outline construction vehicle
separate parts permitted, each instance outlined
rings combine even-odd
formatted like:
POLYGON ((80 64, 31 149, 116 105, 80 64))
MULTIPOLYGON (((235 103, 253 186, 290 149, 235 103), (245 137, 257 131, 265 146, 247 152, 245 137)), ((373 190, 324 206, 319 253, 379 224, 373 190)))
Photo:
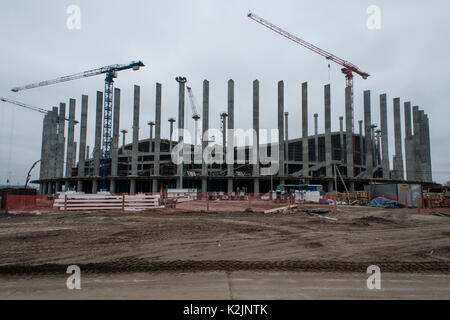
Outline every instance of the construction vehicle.
POLYGON ((104 179, 109 173, 111 151, 112 133, 112 122, 113 100, 113 87, 114 79, 117 78, 117 72, 130 69, 136 71, 145 66, 142 61, 134 61, 127 64, 121 64, 111 65, 95 69, 82 72, 75 74, 37 83, 27 85, 20 87, 16 87, 12 89, 13 92, 17 92, 29 89, 75 80, 94 76, 102 74, 106 74, 105 83, 103 121, 102 159, 102 168, 101 172, 102 180, 101 189, 106 191, 106 180, 104 179))

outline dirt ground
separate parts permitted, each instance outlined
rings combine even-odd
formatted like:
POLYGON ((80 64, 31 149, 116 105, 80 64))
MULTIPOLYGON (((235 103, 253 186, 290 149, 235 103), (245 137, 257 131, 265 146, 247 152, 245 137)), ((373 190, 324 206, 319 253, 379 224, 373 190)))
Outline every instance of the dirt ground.
POLYGON ((365 272, 368 265, 377 264, 386 272, 420 272, 450 274, 450 218, 445 216, 419 215, 416 210, 410 209, 387 210, 362 207, 338 207, 337 211, 326 215, 337 219, 337 221, 326 220, 303 213, 283 214, 268 214, 244 211, 249 206, 245 202, 230 210, 226 203, 215 203, 214 212, 203 212, 205 203, 192 202, 175 209, 166 209, 137 213, 112 212, 0 214, 0 274, 61 272, 62 268, 72 264, 80 265, 85 272, 135 272, 180 270, 199 271, 228 270, 280 270, 365 272))

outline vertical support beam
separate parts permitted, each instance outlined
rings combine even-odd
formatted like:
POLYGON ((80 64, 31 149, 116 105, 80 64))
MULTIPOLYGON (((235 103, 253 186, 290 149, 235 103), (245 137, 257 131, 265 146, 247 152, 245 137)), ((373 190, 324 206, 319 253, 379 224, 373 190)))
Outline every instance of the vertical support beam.
POLYGON ((425 141, 427 158, 426 169, 427 177, 426 175, 427 181, 427 182, 431 182, 433 181, 432 174, 431 152, 430 136, 429 121, 428 115, 425 115, 424 123, 425 129, 425 141))
POLYGON ((76 141, 74 141, 73 146, 73 159, 72 166, 73 168, 77 167, 77 151, 78 145, 76 141))
POLYGON ((363 122, 361 119, 359 122, 359 132, 360 156, 360 162, 361 166, 364 166, 364 143, 363 139, 364 133, 363 126, 363 122))
POLYGON ((65 132, 66 104, 64 103, 60 103, 59 115, 58 122, 58 168, 57 177, 61 179, 64 175, 64 166, 65 144, 65 132))
POLYGON ((289 113, 287 112, 285 112, 285 145, 285 165, 286 163, 285 170, 285 175, 288 176, 289 174, 289 163, 288 165, 289 159, 289 117, 289 113))
POLYGON ((112 179, 111 180, 110 191, 115 194, 116 191, 115 178, 118 174, 118 152, 119 148, 120 128, 120 100, 121 90, 118 88, 114 88, 114 99, 113 122, 113 131, 111 145, 111 175, 112 179))
POLYGON ((306 81, 302 85, 302 151, 303 159, 302 157, 303 165, 303 176, 310 176, 309 171, 309 152, 308 129, 308 85, 306 81))
POLYGON ((285 170, 284 155, 284 82, 279 80, 278 85, 278 119, 279 141, 279 176, 283 177, 285 175, 284 168, 285 170))
POLYGON ((344 144, 344 134, 343 119, 345 119, 341 116, 339 117, 340 133, 340 155, 341 159, 340 159, 342 163, 345 163, 345 159, 344 144))
POLYGON ((388 145, 388 131, 387 108, 387 94, 380 94, 380 119, 381 133, 382 155, 382 161, 383 179, 389 180, 390 178, 389 154, 388 145))
POLYGON ((253 85, 253 128, 254 132, 253 135, 253 162, 254 160, 253 167, 254 187, 254 193, 260 193, 259 183, 259 179, 256 177, 259 177, 260 173, 259 158, 260 160, 259 149, 259 140, 260 142, 259 133, 259 80, 254 80, 253 85))
MULTIPOLYGON (((72 173, 74 154, 73 152, 74 148, 74 137, 75 123, 76 101, 75 99, 70 99, 69 102, 69 113, 68 134, 67 145, 66 166, 66 170, 65 175, 67 178, 72 177, 72 173)), ((66 190, 68 190, 69 184, 68 180, 67 182, 66 180, 66 190)))
POLYGON ((419 107, 414 105, 413 110, 413 128, 414 136, 413 134, 414 148, 414 170, 415 180, 423 181, 423 179, 420 166, 421 161, 420 154, 420 133, 421 131, 420 126, 419 111, 419 107))
POLYGON ((93 174, 94 176, 92 192, 94 194, 98 192, 98 178, 100 175, 100 169, 101 147, 102 126, 103 100, 103 92, 97 91, 96 104, 96 120, 95 133, 94 156, 94 170, 93 174))
MULTIPOLYGON (((232 131, 234 130, 234 117, 235 95, 235 91, 234 82, 231 78, 228 82, 228 128, 229 130, 227 136, 228 150, 233 150, 233 155, 230 154, 227 162, 230 162, 231 159, 233 159, 233 163, 228 163, 227 168, 227 175, 230 177, 234 176, 234 135, 232 131)), ((230 181, 228 184, 228 192, 232 192, 232 179, 231 181, 231 191, 230 188, 230 181)), ((226 155, 224 159, 227 159, 226 155)), ((224 148, 226 150, 225 145, 224 148)))
MULTIPOLYGON (((134 97, 133 120, 133 130, 132 151, 132 155, 131 176, 135 178, 138 174, 138 164, 139 142, 139 124, 140 102, 140 86, 134 85, 134 97)), ((130 193, 132 194, 136 193, 136 180, 131 178, 130 185, 130 193)))
POLYGON ((353 122, 352 99, 352 88, 346 88, 345 93, 345 101, 346 133, 346 148, 347 170, 347 177, 354 177, 354 158, 353 135, 353 122))
MULTIPOLYGON (((209 129, 209 81, 204 80, 203 85, 203 110, 202 115, 203 113, 202 126, 202 150, 206 150, 208 143, 209 137, 205 134, 209 129)), ((202 155, 202 192, 204 193, 208 191, 207 188, 208 164, 204 162, 204 158, 202 155)))
POLYGON ((416 180, 415 171, 415 163, 414 165, 415 157, 415 150, 414 141, 412 133, 412 121, 411 106, 411 102, 405 102, 404 105, 405 129, 405 149, 406 171, 406 179, 410 181, 416 180))
POLYGON ((371 111, 371 99, 370 90, 365 90, 364 93, 364 115, 365 137, 365 144, 366 164, 365 162, 366 168, 366 178, 373 179, 373 139, 372 134, 371 111))
POLYGON ((331 90, 330 84, 326 84, 324 88, 324 106, 325 108, 324 112, 325 116, 325 150, 326 172, 326 176, 329 178, 333 176, 332 163, 332 152, 331 129, 331 97, 330 88, 331 90))
MULTIPOLYGON (((50 126, 49 123, 50 115, 46 114, 43 120, 42 139, 41 147, 41 151, 40 174, 40 180, 47 178, 48 174, 48 158, 49 150, 48 152, 49 138, 49 130, 50 126)), ((43 186, 41 188, 41 194, 46 194, 44 192, 45 190, 43 186)))
POLYGON ((395 145, 394 168, 394 178, 404 180, 403 165, 402 147, 401 134, 401 129, 400 106, 400 98, 394 98, 394 125, 395 145))
MULTIPOLYGON (((157 178, 160 174, 161 142, 161 113, 162 91, 162 86, 159 82, 156 85, 156 91, 155 114, 155 143, 154 166, 154 174, 157 178)), ((153 182, 154 186, 157 185, 157 179, 154 179, 153 182)), ((152 192, 157 192, 154 187, 152 192)))
POLYGON ((314 129, 315 147, 315 161, 318 165, 319 161, 319 147, 318 130, 318 116, 319 116, 316 112, 314 115, 314 129))
POLYGON ((253 176, 256 177, 260 175, 260 171, 259 160, 260 159, 259 152, 259 122, 259 81, 254 79, 253 86, 253 126, 254 132, 253 143, 253 147, 257 149, 253 153, 255 157, 253 167, 253 176))
MULTIPOLYGON (((184 129, 185 119, 185 84, 186 80, 183 78, 177 78, 177 82, 179 83, 179 92, 178 115, 178 122, 179 136, 178 143, 183 146, 183 138, 182 133, 184 129)), ((178 176, 177 181, 177 188, 183 188, 184 166, 184 161, 181 162, 177 167, 178 176)))
MULTIPOLYGON (((58 158, 58 108, 54 106, 51 113, 50 122, 50 149, 51 159, 49 159, 49 178, 57 178, 58 158)), ((53 189, 51 185, 49 188, 49 192, 53 193, 53 189)))

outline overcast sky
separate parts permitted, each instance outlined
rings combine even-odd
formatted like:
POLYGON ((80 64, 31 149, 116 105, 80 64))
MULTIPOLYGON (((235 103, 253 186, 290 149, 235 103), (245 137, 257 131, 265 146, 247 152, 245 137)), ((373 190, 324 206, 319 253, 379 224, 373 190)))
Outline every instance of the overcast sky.
MULTIPOLYGON (((176 76, 186 76, 200 104, 202 100, 202 81, 207 78, 210 82, 210 127, 220 128, 219 114, 227 108, 227 79, 235 79, 236 128, 251 128, 252 80, 260 79, 261 110, 260 127, 269 129, 277 127, 277 81, 285 81, 285 110, 290 113, 289 136, 294 139, 301 136, 301 83, 307 81, 309 85, 309 132, 313 134, 313 113, 319 113, 319 132, 324 130, 323 86, 330 81, 332 88, 332 130, 339 130, 339 116, 344 115, 344 96, 345 80, 338 65, 332 64, 329 80, 328 63, 325 59, 263 27, 246 17, 250 10, 292 33, 342 58, 352 62, 372 75, 368 80, 355 77, 355 123, 363 117, 362 99, 364 90, 372 90, 372 121, 379 124, 379 94, 388 94, 389 137, 391 166, 394 146, 392 98, 401 97, 403 127, 403 102, 410 101, 429 114, 434 181, 450 181, 449 138, 450 102, 448 53, 450 49, 450 2, 446 0, 425 1, 397 0, 317 0, 313 1, 291 0, 173 0, 163 1, 143 0, 115 1, 111 0, 79 1, 48 0, 36 1, 2 1, 0 16, 0 95, 48 109, 72 98, 77 99, 76 118, 80 119, 80 99, 82 94, 89 94, 88 143, 93 149, 95 112, 95 91, 104 89, 104 77, 100 76, 14 93, 9 90, 13 87, 67 75, 107 65, 142 60, 147 66, 138 72, 126 71, 120 73, 114 85, 122 89, 121 128, 131 131, 133 84, 141 85, 140 139, 149 138, 147 121, 154 119, 155 85, 157 81, 163 85, 162 136, 169 137, 168 117, 177 117, 177 90, 176 76), (69 30, 66 25, 68 5, 79 5, 81 12, 81 30, 69 30), (377 5, 381 10, 381 30, 368 30, 366 23, 369 16, 366 12, 369 5, 377 5)), ((23 184, 28 170, 40 157, 43 115, 6 104, 0 103, 0 185, 10 176, 13 184, 23 184)), ((192 129, 192 122, 188 120, 187 127, 192 129)), ((78 127, 74 136, 79 140, 78 127)), ((39 177, 36 169, 32 178, 39 177)))

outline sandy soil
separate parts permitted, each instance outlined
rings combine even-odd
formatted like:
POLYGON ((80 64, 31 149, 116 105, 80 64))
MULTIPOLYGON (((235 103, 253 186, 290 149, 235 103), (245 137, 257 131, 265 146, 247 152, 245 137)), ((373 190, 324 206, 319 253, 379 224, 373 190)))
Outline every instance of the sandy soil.
MULTIPOLYGON (((195 207, 191 202, 189 211, 184 208, 138 213, 103 212, 92 213, 0 214, 0 273, 7 274, 31 272, 52 272, 70 264, 82 265, 84 271, 101 272, 138 272, 152 270, 269 270, 276 269, 289 270, 364 271, 369 264, 377 264, 392 272, 413 272, 450 273, 450 218, 430 215, 418 215, 416 210, 385 210, 361 207, 340 207, 328 216, 338 218, 336 222, 300 213, 285 215, 226 211, 210 213, 200 212, 202 205, 195 207)), ((248 204, 243 204, 240 209, 245 210, 248 204)))

